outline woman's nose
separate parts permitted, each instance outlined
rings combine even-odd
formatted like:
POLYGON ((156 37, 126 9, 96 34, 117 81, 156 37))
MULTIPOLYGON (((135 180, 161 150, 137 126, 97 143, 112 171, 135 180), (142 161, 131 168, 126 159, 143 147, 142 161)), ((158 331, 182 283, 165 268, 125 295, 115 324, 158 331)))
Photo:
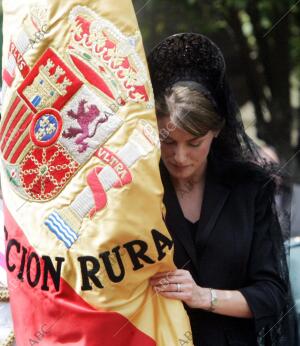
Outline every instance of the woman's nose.
POLYGON ((186 159, 186 155, 185 148, 181 146, 177 146, 174 153, 174 158, 177 164, 178 162, 179 164, 184 163, 185 159, 186 159))

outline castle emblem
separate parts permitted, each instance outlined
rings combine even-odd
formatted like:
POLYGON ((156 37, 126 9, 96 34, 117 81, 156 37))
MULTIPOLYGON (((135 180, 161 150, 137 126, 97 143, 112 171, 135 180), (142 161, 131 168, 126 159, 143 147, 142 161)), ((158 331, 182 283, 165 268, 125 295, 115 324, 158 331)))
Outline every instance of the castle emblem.
POLYGON ((40 111, 46 108, 53 108, 57 110, 60 110, 70 98, 73 95, 78 91, 83 84, 68 67, 56 54, 51 48, 48 48, 24 80, 18 89, 20 95, 34 112, 40 111))
POLYGON ((49 58, 45 66, 43 64, 39 68, 39 73, 31 85, 24 89, 24 95, 31 103, 36 109, 40 110, 50 106, 56 101, 58 97, 66 95, 67 91, 66 88, 72 84, 70 80, 65 76, 66 72, 59 66, 55 66, 54 62, 49 58))

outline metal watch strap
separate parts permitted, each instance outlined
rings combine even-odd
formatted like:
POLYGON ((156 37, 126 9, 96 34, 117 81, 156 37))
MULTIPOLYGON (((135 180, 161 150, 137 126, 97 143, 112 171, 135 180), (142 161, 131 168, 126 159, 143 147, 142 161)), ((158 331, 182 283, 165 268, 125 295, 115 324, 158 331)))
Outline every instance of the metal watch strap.
POLYGON ((214 289, 210 288, 209 287, 211 297, 210 304, 210 306, 209 311, 213 312, 215 310, 216 306, 218 300, 216 291, 214 289))

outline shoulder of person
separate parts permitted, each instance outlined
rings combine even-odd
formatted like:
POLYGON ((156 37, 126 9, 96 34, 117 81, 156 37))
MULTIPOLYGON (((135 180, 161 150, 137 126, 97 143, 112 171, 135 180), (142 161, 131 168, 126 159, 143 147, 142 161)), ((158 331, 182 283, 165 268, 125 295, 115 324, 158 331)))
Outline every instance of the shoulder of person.
MULTIPOLYGON (((237 188, 243 190, 253 189, 255 193, 263 192, 263 194, 274 194, 276 189, 276 181, 273 175, 262 167, 255 163, 251 162, 241 162, 237 161, 235 162, 230 161, 226 162, 221 162, 217 170, 219 179, 232 188, 237 188)), ((216 171, 216 163, 214 163, 214 168, 216 171)))

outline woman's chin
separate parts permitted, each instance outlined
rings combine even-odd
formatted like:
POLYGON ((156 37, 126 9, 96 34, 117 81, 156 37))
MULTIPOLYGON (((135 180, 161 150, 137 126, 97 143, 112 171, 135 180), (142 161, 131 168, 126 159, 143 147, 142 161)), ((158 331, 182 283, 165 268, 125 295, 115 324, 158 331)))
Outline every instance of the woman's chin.
POLYGON ((168 166, 169 167, 167 167, 170 174, 173 178, 180 179, 187 179, 193 175, 193 173, 190 167, 184 168, 176 168, 168 166))

